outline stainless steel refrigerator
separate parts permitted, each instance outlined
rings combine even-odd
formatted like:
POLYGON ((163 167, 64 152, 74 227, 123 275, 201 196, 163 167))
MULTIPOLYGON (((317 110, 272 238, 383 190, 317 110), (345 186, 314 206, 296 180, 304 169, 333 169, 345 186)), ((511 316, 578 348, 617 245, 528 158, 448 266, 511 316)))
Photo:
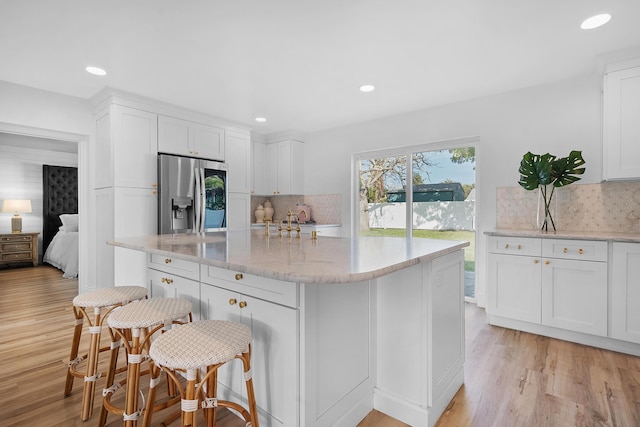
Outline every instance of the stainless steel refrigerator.
POLYGON ((227 165, 223 163, 209 160, 166 154, 158 154, 158 233, 163 234, 227 230, 226 214, 227 196, 226 192, 227 184, 227 165))

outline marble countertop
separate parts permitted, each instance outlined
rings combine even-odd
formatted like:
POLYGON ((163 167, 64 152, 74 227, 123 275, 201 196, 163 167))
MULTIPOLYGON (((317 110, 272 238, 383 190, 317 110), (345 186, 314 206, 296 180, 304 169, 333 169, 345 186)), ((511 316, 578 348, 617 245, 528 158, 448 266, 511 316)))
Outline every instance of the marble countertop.
POLYGON ((156 235, 113 239, 107 242, 111 245, 196 262, 203 264, 285 281, 311 283, 347 283, 374 279, 404 268, 442 256, 469 246, 469 242, 413 238, 409 239, 397 237, 376 237, 370 236, 355 238, 323 237, 312 239, 308 236, 292 237, 265 236, 262 230, 249 231, 156 235))
POLYGON ((493 231, 488 231, 483 234, 491 236, 533 237, 537 238, 554 239, 588 240, 603 241, 630 242, 640 242, 640 234, 630 233, 600 232, 585 231, 577 232, 573 231, 569 232, 564 231, 551 232, 545 233, 538 230, 503 229, 497 229, 493 231))

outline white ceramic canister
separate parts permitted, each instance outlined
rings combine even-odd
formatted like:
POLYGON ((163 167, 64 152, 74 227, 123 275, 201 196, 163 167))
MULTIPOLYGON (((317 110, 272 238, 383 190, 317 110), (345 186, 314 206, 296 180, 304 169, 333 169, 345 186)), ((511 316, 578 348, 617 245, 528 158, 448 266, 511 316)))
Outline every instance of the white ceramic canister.
POLYGON ((271 200, 266 200, 264 203, 264 220, 267 221, 271 221, 273 220, 274 210, 270 201, 271 200))
POLYGON ((256 222, 259 223, 264 223, 265 211, 262 205, 261 204, 256 208, 255 212, 256 222))

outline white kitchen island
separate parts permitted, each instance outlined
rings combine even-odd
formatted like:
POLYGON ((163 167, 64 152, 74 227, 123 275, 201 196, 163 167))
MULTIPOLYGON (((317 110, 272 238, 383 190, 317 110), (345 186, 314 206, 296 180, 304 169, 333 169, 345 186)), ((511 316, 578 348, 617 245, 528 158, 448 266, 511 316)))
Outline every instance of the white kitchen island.
MULTIPOLYGON (((464 270, 463 249, 469 242, 378 237, 340 238, 281 237, 254 230, 245 232, 200 233, 121 238, 107 242, 115 246, 148 253, 148 285, 152 296, 181 296, 193 299, 201 318, 241 321, 251 327, 253 353, 252 370, 262 426, 354 426, 374 408, 413 426, 433 426, 463 382, 464 344, 464 270)), ((239 365, 221 373, 219 392, 242 397, 242 377, 239 365)))

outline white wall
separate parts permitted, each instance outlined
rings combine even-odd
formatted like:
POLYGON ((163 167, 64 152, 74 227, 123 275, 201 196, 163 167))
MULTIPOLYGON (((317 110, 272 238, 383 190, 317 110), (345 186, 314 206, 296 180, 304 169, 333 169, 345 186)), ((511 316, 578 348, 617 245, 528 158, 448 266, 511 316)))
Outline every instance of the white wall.
POLYGON ((476 152, 477 265, 476 278, 478 303, 484 306, 486 285, 485 244, 483 232, 494 229, 496 220, 496 186, 517 186, 519 164, 523 154, 528 151, 566 156, 571 150, 582 150, 586 165, 586 171, 582 183, 592 183, 601 181, 601 130, 600 77, 590 74, 575 79, 418 111, 308 135, 305 140, 305 190, 306 194, 339 193, 343 194, 342 224, 350 230, 351 157, 354 153, 386 148, 415 145, 467 137, 479 137, 476 152))
POLYGON ((86 289, 88 284, 95 282, 95 275, 89 250, 91 237, 94 233, 89 232, 94 226, 89 202, 90 198, 91 178, 90 150, 89 146, 94 137, 93 107, 90 101, 0 81, 0 132, 18 134, 73 142, 78 143, 79 195, 80 230, 88 230, 80 233, 80 250, 79 285, 80 289, 86 289))

